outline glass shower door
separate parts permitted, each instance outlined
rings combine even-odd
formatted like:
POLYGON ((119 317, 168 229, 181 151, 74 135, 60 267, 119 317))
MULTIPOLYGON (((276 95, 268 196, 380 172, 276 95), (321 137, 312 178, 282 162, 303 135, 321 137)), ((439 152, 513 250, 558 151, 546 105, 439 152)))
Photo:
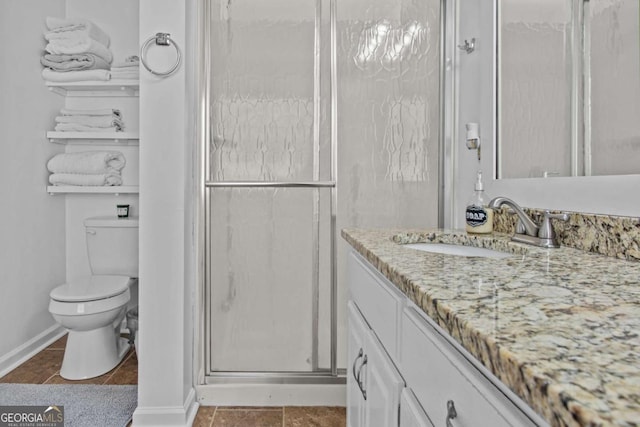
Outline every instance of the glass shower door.
POLYGON ((335 323, 333 319, 333 250, 334 246, 332 148, 330 141, 329 93, 330 71, 329 54, 330 32, 328 2, 320 0, 215 0, 210 3, 210 64, 209 83, 210 141, 206 151, 207 258, 207 375, 211 377, 247 373, 335 373, 335 323))

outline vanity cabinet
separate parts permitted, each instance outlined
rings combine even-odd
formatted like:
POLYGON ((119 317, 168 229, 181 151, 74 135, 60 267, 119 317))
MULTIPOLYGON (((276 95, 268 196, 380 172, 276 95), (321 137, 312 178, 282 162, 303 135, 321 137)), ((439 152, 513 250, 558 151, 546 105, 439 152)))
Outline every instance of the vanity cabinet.
POLYGON ((493 376, 467 353, 392 284, 353 250, 349 256, 348 351, 349 361, 347 418, 349 427, 372 426, 432 427, 511 426, 523 427, 547 425, 536 417, 530 417, 532 411, 493 376))

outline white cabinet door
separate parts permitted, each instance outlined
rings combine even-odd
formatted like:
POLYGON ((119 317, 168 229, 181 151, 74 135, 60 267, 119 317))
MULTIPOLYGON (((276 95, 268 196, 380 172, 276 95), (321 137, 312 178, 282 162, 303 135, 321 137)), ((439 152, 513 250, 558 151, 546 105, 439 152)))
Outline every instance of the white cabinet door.
POLYGON ((365 347, 366 365, 364 369, 363 387, 366 398, 365 409, 365 425, 372 427, 386 427, 397 426, 399 418, 400 395, 404 385, 404 381, 373 331, 370 331, 365 347))
POLYGON ((365 401, 358 382, 359 375, 362 375, 361 371, 366 367, 363 365, 364 359, 365 341, 370 331, 367 325, 355 304, 351 301, 348 302, 348 354, 349 370, 347 374, 347 427, 364 427, 364 405, 365 401))
POLYGON ((347 382, 347 427, 393 427, 398 425, 400 394, 404 385, 404 381, 373 331, 370 328, 354 302, 348 301, 348 359, 350 364, 347 382))
POLYGON ((400 405, 400 420, 399 427, 435 427, 424 411, 411 389, 407 387, 402 390, 400 405))

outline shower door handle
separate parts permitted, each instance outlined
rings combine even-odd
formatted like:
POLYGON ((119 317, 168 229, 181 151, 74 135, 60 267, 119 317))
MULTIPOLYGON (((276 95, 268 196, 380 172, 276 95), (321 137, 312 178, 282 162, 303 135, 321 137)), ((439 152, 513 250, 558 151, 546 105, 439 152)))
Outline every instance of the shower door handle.
POLYGON ((255 181, 205 181, 205 187, 212 188, 271 188, 332 188, 336 186, 335 181, 305 181, 283 182, 255 181))

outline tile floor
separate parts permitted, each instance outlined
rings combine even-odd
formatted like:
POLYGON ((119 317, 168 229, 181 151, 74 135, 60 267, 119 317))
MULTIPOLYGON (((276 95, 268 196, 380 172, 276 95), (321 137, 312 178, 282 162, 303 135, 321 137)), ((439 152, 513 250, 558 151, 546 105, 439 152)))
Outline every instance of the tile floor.
MULTIPOLYGON (((203 406, 199 408, 193 427, 200 427, 342 427, 346 425, 346 412, 344 407, 207 407, 203 406)), ((92 384, 133 385, 137 384, 138 364, 136 355, 133 349, 125 357, 121 363, 111 371, 99 377, 80 381, 70 381, 60 377, 59 372, 63 357, 66 340, 64 336, 0 379, 0 383, 59 384, 92 384)))
POLYGON ((195 427, 314 427, 342 427, 346 425, 346 413, 344 407, 288 407, 266 407, 262 408, 248 407, 200 407, 193 425, 195 427))
POLYGON ((137 359, 134 349, 130 350, 121 363, 115 368, 102 376, 86 380, 72 381, 66 380, 59 375, 64 353, 64 348, 66 344, 66 335, 61 338, 10 372, 0 379, 1 383, 55 384, 86 384, 133 385, 137 384, 137 377, 138 373, 137 364, 137 359))

